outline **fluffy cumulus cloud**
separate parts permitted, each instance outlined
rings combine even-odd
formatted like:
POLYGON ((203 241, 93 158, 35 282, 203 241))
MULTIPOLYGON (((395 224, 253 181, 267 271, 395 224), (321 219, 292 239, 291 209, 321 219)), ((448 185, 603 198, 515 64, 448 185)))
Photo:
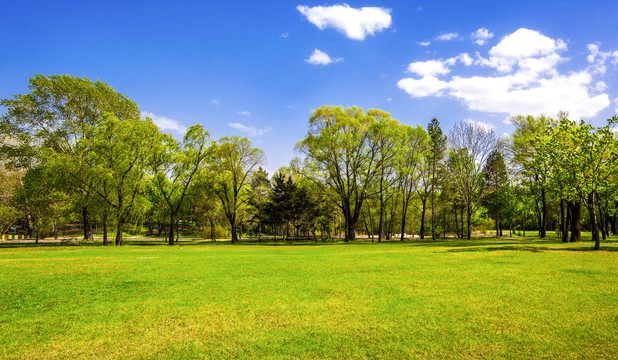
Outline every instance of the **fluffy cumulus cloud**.
MULTIPOLYGON (((453 98, 461 101, 468 109, 491 113, 524 114, 555 114, 562 110, 567 110, 573 118, 592 117, 610 105, 609 95, 602 93, 607 85, 595 77, 601 72, 595 70, 599 65, 565 73, 559 72, 558 65, 569 60, 563 55, 567 50, 567 44, 562 40, 549 38, 536 31, 522 28, 505 37, 484 56, 477 52, 474 60, 466 53, 445 60, 439 59, 411 63, 407 70, 419 76, 401 79, 398 83, 399 87, 413 97, 418 98, 431 96, 453 98), (493 76, 461 76, 451 75, 451 68, 458 63, 493 70, 493 76)), ((590 50, 589 62, 594 65, 600 58, 600 52, 593 46, 590 50)), ((604 64, 612 56, 609 54, 599 62, 604 64)))
POLYGON ((308 7, 303 5, 297 6, 297 10, 308 19, 307 20, 322 30, 326 28, 333 28, 346 35, 348 38, 361 41, 365 39, 367 35, 372 35, 390 27, 391 23, 390 9, 378 7, 363 7, 359 9, 353 8, 346 4, 341 5, 308 7))
POLYGON ((341 61, 343 60, 342 58, 334 59, 330 58, 330 56, 324 52, 318 49, 315 49, 311 56, 305 61, 309 63, 309 64, 316 65, 328 65, 332 63, 336 63, 341 61))
POLYGON ((481 46, 486 44, 488 40, 492 38, 495 35, 488 30, 488 29, 484 28, 480 28, 475 32, 471 34, 471 37, 477 45, 481 46))
POLYGON ((174 131, 183 134, 186 132, 187 128, 178 122, 178 121, 161 116, 156 115, 152 113, 146 112, 142 112, 142 116, 150 118, 162 131, 174 131))
POLYGON ((249 135, 250 136, 258 136, 263 135, 272 131, 272 129, 268 127, 262 128, 264 129, 259 129, 253 126, 250 126, 239 123, 228 123, 228 127, 229 126, 240 131, 249 135))

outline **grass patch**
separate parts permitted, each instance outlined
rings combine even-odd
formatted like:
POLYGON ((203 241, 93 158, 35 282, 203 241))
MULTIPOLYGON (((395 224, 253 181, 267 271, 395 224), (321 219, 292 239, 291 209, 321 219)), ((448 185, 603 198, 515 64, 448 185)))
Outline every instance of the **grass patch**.
POLYGON ((365 243, 315 245, 307 243, 291 244, 274 243, 234 246, 202 242, 200 246, 130 245, 123 247, 78 246, 0 247, 0 358, 369 358, 616 358, 618 353, 618 245, 604 242, 602 251, 589 251, 592 244, 561 244, 550 240, 482 239, 373 244, 365 243))

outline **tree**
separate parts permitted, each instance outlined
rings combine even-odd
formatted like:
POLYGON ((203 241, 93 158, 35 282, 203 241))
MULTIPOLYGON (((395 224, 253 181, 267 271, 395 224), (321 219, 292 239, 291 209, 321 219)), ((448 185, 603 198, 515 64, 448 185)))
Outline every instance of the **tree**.
POLYGON ((547 142, 544 151, 539 156, 546 154, 547 162, 553 164, 551 176, 552 187, 558 191, 561 196, 569 201, 578 202, 585 205, 590 215, 592 235, 596 250, 600 249, 599 226, 596 211, 598 194, 611 185, 608 181, 612 175, 616 173, 616 165, 615 160, 618 153, 615 136, 610 127, 618 122, 618 116, 608 120, 608 125, 596 129, 591 125, 583 121, 578 124, 565 118, 561 119, 560 124, 553 132, 549 142, 547 142))
MULTIPOLYGON (((547 208, 548 174, 550 170, 550 164, 541 161, 544 157, 538 156, 541 151, 541 147, 549 140, 548 135, 552 128, 556 127, 556 121, 550 117, 542 116, 537 117, 520 115, 510 118, 516 128, 511 140, 511 148, 513 152, 513 161, 519 173, 528 179, 527 183, 537 202, 537 210, 539 222, 539 233, 541 238, 546 237, 546 232, 548 212, 547 208), (540 207, 538 204, 540 200, 540 207)), ((566 113, 560 113, 559 117, 565 117, 566 113)))
POLYGON ((450 132, 448 137, 451 147, 447 164, 451 175, 451 182, 463 201, 466 209, 467 223, 467 238, 471 239, 471 219, 473 214, 480 206, 482 201, 488 193, 488 189, 483 186, 484 182, 483 172, 482 170, 486 163, 489 156, 499 145, 499 140, 492 129, 485 128, 475 123, 461 122, 456 124, 450 132))
POLYGON ((164 149, 153 159, 153 167, 155 183, 167 206, 170 219, 168 245, 174 245, 174 228, 178 219, 178 214, 185 198, 196 175, 205 165, 212 153, 214 146, 211 142, 209 132, 204 130, 201 125, 194 125, 187 130, 181 144, 169 135, 164 137, 164 149))
POLYGON ((436 175, 436 171, 439 167, 440 163, 445 156, 447 139, 446 135, 443 134, 439 121, 434 117, 429 124, 427 129, 430 139, 430 144, 429 161, 431 169, 431 201, 432 213, 431 217, 432 229, 432 240, 436 240, 435 225, 435 189, 437 180, 436 175))
POLYGON ((379 160, 379 142, 373 141, 370 129, 376 121, 376 115, 387 117, 386 113, 371 110, 366 114, 358 107, 324 106, 315 110, 309 121, 309 131, 305 139, 296 144, 299 152, 305 155, 310 162, 316 177, 316 184, 332 191, 336 196, 336 203, 342 212, 345 222, 345 241, 355 240, 356 224, 361 214, 361 207, 370 194, 370 188, 380 171, 379 160))
POLYGON ((101 122, 106 114, 111 114, 120 120, 127 119, 135 119, 140 117, 140 110, 135 103, 106 84, 100 81, 93 82, 86 78, 79 78, 68 75, 54 75, 48 76, 36 75, 29 80, 29 93, 15 95, 13 99, 0 100, 0 105, 7 108, 7 112, 1 119, 1 133, 12 141, 3 141, 1 152, 9 158, 12 165, 27 169, 32 168, 39 164, 52 161, 59 167, 56 171, 63 176, 56 177, 68 192, 79 192, 83 199, 82 212, 85 239, 92 239, 92 233, 88 206, 94 195, 88 192, 90 180, 88 169, 67 165, 83 161, 88 154, 85 149, 76 146, 80 141, 89 139, 95 126, 101 122), (76 172, 67 172, 69 167, 76 172))
POLYGON ((151 120, 138 118, 121 120, 109 114, 93 130, 93 136, 79 144, 88 155, 85 159, 85 164, 76 165, 81 169, 91 165, 90 172, 92 181, 81 185, 89 186, 85 190, 95 194, 115 212, 117 229, 115 243, 119 246, 123 245, 123 225, 134 210, 148 183, 147 170, 152 168, 153 157, 162 152, 162 141, 163 135, 155 124, 151 120))
POLYGON ((415 127, 405 126, 400 148, 398 152, 396 169, 402 201, 401 206, 401 227, 400 240, 403 241, 406 231, 406 222, 408 209, 413 195, 417 192, 419 185, 420 172, 419 168, 426 157, 427 148, 429 144, 429 138, 425 129, 420 126, 415 127))
POLYGON ((496 232, 496 236, 502 236, 501 210, 506 206, 506 200, 503 191, 504 187, 508 185, 508 174, 506 164, 502 152, 498 150, 494 150, 489 156, 483 170, 484 181, 484 185, 487 189, 488 193, 485 203, 494 217, 496 232))
POLYGON ((214 153, 214 157, 211 169, 213 191, 220 200, 231 228, 232 237, 231 242, 235 244, 238 240, 237 229, 238 211, 250 198, 250 190, 248 182, 255 167, 263 163, 264 159, 264 154, 262 150, 251 147, 251 143, 248 138, 234 136, 232 137, 224 137, 220 139, 214 153))

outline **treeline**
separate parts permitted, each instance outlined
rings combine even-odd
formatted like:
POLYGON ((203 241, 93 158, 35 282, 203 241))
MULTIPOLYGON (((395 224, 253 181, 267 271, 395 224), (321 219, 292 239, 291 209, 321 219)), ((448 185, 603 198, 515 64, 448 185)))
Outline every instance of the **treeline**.
POLYGON ((29 81, 29 92, 0 101, 6 112, 1 119, 3 165, 0 204, 0 231, 4 233, 21 220, 25 232, 38 240, 41 235, 57 237, 61 224, 80 223, 85 239, 93 239, 93 223, 102 230, 103 244, 108 243, 108 230, 112 226, 116 245, 123 245, 123 228, 145 226, 149 235, 162 235, 174 245, 180 224, 200 237, 231 237, 233 244, 247 232, 259 238, 266 236, 324 239, 343 233, 345 241, 353 241, 360 232, 376 240, 454 236, 470 238, 473 230, 494 229, 499 237, 507 227, 510 232, 535 228, 541 237, 557 229, 565 241, 581 241, 582 222, 589 225, 597 249, 601 239, 616 231, 616 208, 618 203, 616 175, 617 140, 610 127, 618 120, 614 116, 604 128, 569 121, 564 113, 557 118, 521 116, 511 118, 517 131, 508 139, 498 137, 491 128, 470 122, 458 122, 446 135, 435 118, 426 127, 401 124, 382 110, 325 106, 313 111, 307 136, 295 146, 299 156, 270 177, 261 167, 265 155, 246 138, 224 137, 215 141, 200 124, 190 127, 181 141, 163 132, 148 118, 143 118, 137 105, 104 83, 65 75, 36 76, 29 81))

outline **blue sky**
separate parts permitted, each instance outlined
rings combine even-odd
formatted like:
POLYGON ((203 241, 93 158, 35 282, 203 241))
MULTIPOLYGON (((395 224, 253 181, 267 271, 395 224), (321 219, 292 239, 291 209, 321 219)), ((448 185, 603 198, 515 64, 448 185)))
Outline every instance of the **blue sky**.
POLYGON ((0 18, 0 30, 3 36, 0 64, 0 98, 27 91, 27 79, 36 74, 68 74, 102 80, 131 98, 165 130, 180 137, 184 128, 200 122, 217 138, 233 134, 247 136, 267 154, 266 170, 274 171, 295 156, 294 144, 306 135, 310 111, 323 105, 356 105, 366 109, 379 107, 404 124, 426 126, 432 117, 438 117, 446 133, 458 121, 478 121, 493 127, 499 135, 514 131, 508 115, 522 113, 555 115, 558 110, 568 110, 573 118, 584 118, 598 125, 618 112, 618 1, 357 1, 337 2, 299 1, 197 1, 193 2, 69 1, 5 2, 0 18))

